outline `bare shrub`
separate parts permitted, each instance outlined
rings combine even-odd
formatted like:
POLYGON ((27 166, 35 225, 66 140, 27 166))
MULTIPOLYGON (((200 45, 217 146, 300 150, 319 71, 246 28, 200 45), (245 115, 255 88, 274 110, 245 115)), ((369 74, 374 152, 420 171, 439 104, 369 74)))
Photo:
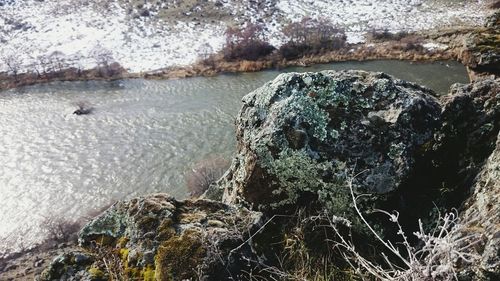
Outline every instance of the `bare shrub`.
MULTIPOLYGON (((51 66, 50 61, 48 57, 44 55, 40 55, 36 57, 37 61, 36 66, 41 69, 40 74, 46 75, 51 71, 51 66)), ((39 75, 41 76, 43 75, 39 75)))
POLYGON ((381 237, 368 222, 360 211, 356 202, 357 198, 354 194, 351 182, 349 186, 355 209, 360 218, 369 230, 383 246, 387 253, 380 253, 385 262, 384 266, 369 260, 360 254, 351 240, 340 232, 339 225, 350 227, 350 222, 345 219, 326 215, 330 225, 337 235, 339 239, 335 241, 335 246, 341 250, 345 259, 357 273, 365 278, 374 278, 385 281, 436 280, 458 280, 457 269, 459 265, 472 263, 479 257, 475 252, 473 247, 481 241, 478 234, 463 235, 466 225, 459 223, 456 212, 440 215, 435 228, 429 232, 425 231, 422 221, 419 219, 419 230, 413 233, 421 244, 417 247, 411 245, 406 234, 399 223, 397 212, 391 213, 380 210, 376 210, 387 215, 390 221, 395 224, 398 230, 397 234, 401 237, 402 243, 394 243, 381 237))
POLYGON ((267 43, 262 25, 251 23, 247 23, 245 28, 240 28, 230 27, 225 31, 226 41, 223 49, 224 59, 228 61, 241 60, 248 60, 255 61, 272 53, 276 49, 271 44, 267 43))
POLYGON ((398 41, 408 36, 410 34, 406 31, 400 31, 395 33, 391 32, 387 29, 381 29, 383 30, 376 29, 372 29, 372 30, 368 32, 366 36, 369 41, 398 41))
POLYGON ((425 48, 422 43, 422 38, 414 36, 410 36, 402 39, 401 42, 403 45, 403 50, 406 51, 412 51, 421 52, 419 53, 425 52, 425 48))
POLYGON ((229 161, 224 158, 219 156, 215 156, 204 159, 195 164, 188 172, 185 177, 187 187, 190 197, 198 197, 206 191, 210 185, 214 183, 222 176, 229 166, 229 161))
POLYGON ((211 45, 207 43, 203 43, 197 50, 197 52, 199 56, 200 60, 204 61, 205 60, 209 59, 209 58, 213 53, 214 51, 211 45))
POLYGON ((105 48, 99 44, 98 44, 91 50, 90 55, 94 60, 97 66, 97 70, 98 70, 101 77, 113 77, 123 72, 123 67, 118 63, 114 60, 113 54, 110 50, 105 48))
POLYGON ((277 280, 288 280, 292 281, 313 280, 323 281, 330 280, 354 280, 354 272, 345 264, 337 259, 331 241, 327 238, 329 235, 329 227, 307 214, 305 209, 301 209, 293 216, 288 216, 288 219, 291 223, 289 229, 286 233, 282 242, 282 250, 276 254, 277 262, 270 266, 263 264, 260 265, 261 268, 251 273, 254 276, 258 276, 263 278, 262 280, 277 280))
POLYGON ((282 30, 284 35, 288 37, 289 41, 280 47, 279 52, 282 57, 286 59, 293 59, 305 55, 320 54, 329 51, 337 50, 343 48, 346 44, 347 37, 344 30, 335 26, 332 22, 327 19, 322 18, 318 19, 314 19, 309 17, 304 17, 300 22, 292 22, 286 25, 282 30))
POLYGON ((18 75, 22 65, 20 64, 22 63, 20 59, 17 56, 13 55, 8 55, 4 57, 3 56, 2 60, 5 65, 6 67, 7 65, 8 72, 9 72, 13 75, 15 80, 17 81, 18 79, 18 75))
POLYGON ((62 71, 66 68, 65 55, 63 52, 59 51, 55 51, 51 53, 48 58, 50 62, 51 66, 51 71, 53 72, 62 73, 62 71))
POLYGON ((68 220, 60 217, 56 217, 48 216, 42 221, 42 225, 44 229, 47 234, 47 239, 48 241, 60 243, 61 242, 67 242, 72 240, 76 240, 76 233, 80 230, 81 226, 80 222, 68 220))
MULTIPOLYGON (((388 216, 390 222, 394 223, 401 241, 396 243, 382 237, 365 218, 358 206, 357 201, 360 196, 355 195, 350 181, 348 186, 355 211, 368 231, 381 244, 375 248, 374 256, 369 259, 362 254, 359 246, 363 247, 372 245, 355 245, 352 231, 353 223, 346 218, 333 215, 328 211, 312 216, 300 212, 294 216, 287 216, 296 219, 296 226, 288 229, 284 234, 284 253, 277 253, 279 262, 269 265, 263 262, 247 275, 255 277, 251 280, 269 280, 264 276, 272 276, 271 280, 372 280, 391 281, 440 280, 444 281, 459 280, 458 272, 467 265, 477 262, 479 256, 475 249, 481 241, 480 234, 471 234, 465 230, 474 225, 473 221, 465 223, 459 221, 456 212, 446 213, 438 217, 432 230, 426 230, 421 220, 418 221, 419 229, 413 233, 418 241, 412 244, 400 225, 397 212, 391 213, 380 210, 375 210, 388 216), (314 245, 320 245, 323 249, 315 249, 307 242, 312 240, 314 245), (348 271, 343 267, 343 263, 352 269, 348 271), (323 241, 318 243, 313 241, 323 241)), ((277 216, 275 215, 255 233, 250 238, 254 236, 272 220, 277 216)))

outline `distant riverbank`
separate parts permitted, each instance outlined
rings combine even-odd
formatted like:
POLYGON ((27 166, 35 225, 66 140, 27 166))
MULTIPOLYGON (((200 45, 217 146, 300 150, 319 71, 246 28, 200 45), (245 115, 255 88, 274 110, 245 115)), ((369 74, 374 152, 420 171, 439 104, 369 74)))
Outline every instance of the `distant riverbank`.
POLYGON ((255 72, 270 69, 279 69, 296 66, 307 66, 337 62, 356 61, 384 60, 427 61, 450 60, 458 60, 458 54, 452 50, 441 47, 428 48, 422 45, 417 45, 410 43, 391 41, 374 43, 350 44, 339 50, 310 55, 291 60, 278 59, 272 56, 253 61, 243 60, 227 61, 219 54, 212 55, 209 59, 201 60, 191 65, 170 67, 154 71, 134 73, 129 72, 122 67, 118 63, 87 69, 68 68, 50 72, 6 73, 0 73, 0 90, 56 81, 81 81, 129 79, 137 78, 154 79, 172 79, 201 76, 212 76, 223 73, 255 72))

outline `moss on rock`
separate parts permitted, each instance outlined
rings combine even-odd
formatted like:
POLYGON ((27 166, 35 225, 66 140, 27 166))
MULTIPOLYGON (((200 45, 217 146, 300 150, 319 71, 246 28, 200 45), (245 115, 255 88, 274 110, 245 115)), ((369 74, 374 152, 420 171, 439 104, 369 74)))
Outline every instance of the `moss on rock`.
POLYGON ((197 269, 203 264, 206 251, 203 246, 201 239, 201 232, 194 230, 189 230, 179 236, 173 237, 162 243, 157 252, 155 259, 156 272, 155 275, 157 280, 183 280, 187 279, 192 280, 196 278, 197 274, 197 269))

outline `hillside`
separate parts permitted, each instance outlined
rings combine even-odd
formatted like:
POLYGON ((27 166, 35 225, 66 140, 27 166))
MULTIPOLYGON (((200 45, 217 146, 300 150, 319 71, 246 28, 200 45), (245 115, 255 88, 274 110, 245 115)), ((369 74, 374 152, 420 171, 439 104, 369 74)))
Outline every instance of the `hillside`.
MULTIPOLYGON (((480 26, 489 12, 484 1, 443 1, 439 0, 427 1, 416 0, 408 1, 371 0, 355 1, 340 0, 302 1, 279 0, 240 1, 228 0, 192 1, 143 1, 123 0, 105 1, 95 0, 87 1, 77 0, 43 1, 30 0, 24 1, 2 0, 0 4, 0 58, 14 57, 17 64, 29 69, 33 68, 32 64, 43 64, 44 60, 56 57, 70 61, 78 67, 89 68, 95 66, 97 53, 104 49, 110 51, 113 58, 131 72, 137 72, 193 63, 208 44, 210 51, 217 52, 224 43, 224 31, 227 26, 242 25, 248 22, 264 23, 269 42, 278 46, 284 39, 280 29, 286 22, 299 20, 305 16, 328 19, 346 30, 349 42, 362 42, 366 32, 373 29, 387 29, 394 32, 402 30, 413 31, 450 27, 480 26)), ((0 72, 6 68, 5 64, 0 64, 0 72)))

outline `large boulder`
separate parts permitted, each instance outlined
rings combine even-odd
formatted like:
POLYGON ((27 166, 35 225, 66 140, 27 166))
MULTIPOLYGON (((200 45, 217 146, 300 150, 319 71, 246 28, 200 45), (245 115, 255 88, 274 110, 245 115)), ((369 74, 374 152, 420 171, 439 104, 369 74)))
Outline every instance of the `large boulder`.
POLYGON ((155 194, 144 197, 118 202, 85 226, 79 233, 79 244, 89 251, 92 262, 76 266, 71 258, 65 256, 58 258, 46 272, 47 280, 69 280, 63 276, 90 276, 90 280, 108 280, 113 271, 121 277, 133 280, 223 280, 236 276, 251 266, 249 260, 256 260, 252 248, 245 242, 249 234, 261 223, 261 214, 244 209, 232 207, 222 203, 206 200, 191 200, 179 201, 166 194, 155 194), (61 269, 73 270, 70 274, 61 269))
POLYGON ((385 74, 360 71, 326 71, 318 73, 293 73, 283 74, 243 98, 243 106, 237 120, 237 154, 229 171, 206 195, 213 198, 222 195, 224 203, 239 203, 259 209, 274 209, 292 205, 315 204, 335 211, 344 212, 351 200, 347 193, 347 183, 351 181, 355 191, 386 197, 411 187, 412 178, 419 173, 421 154, 432 140, 435 132, 440 126, 441 109, 432 91, 418 85, 397 79, 385 74))

